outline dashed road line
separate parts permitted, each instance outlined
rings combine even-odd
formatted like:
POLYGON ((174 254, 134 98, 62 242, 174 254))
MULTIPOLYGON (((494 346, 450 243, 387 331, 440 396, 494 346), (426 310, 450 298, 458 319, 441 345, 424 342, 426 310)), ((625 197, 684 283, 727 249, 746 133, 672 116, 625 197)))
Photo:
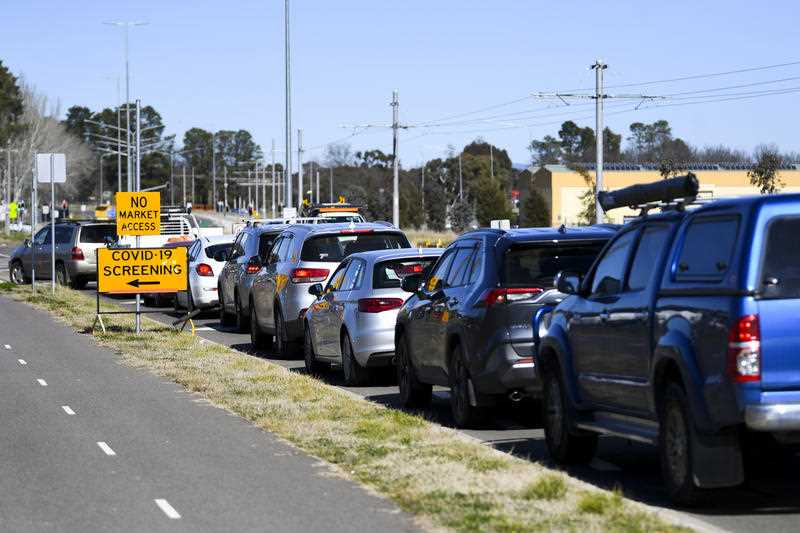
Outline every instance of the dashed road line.
POLYGON ((27 365, 27 362, 23 359, 18 359, 19 364, 22 365, 27 365))
POLYGON ((4 348, 7 350, 11 350, 13 348, 8 344, 4 344, 4 348))
POLYGON ((71 406, 65 405, 61 407, 62 408, 66 414, 71 416, 76 414, 72 408, 69 407, 71 406))
POLYGON ((46 387, 47 386, 47 382, 44 379, 38 378, 37 381, 42 387, 46 387))
POLYGON ((117 454, 116 453, 107 443, 102 441, 98 441, 97 444, 106 455, 110 456, 114 456, 117 454))
POLYGON ((171 506, 167 500, 163 499, 155 499, 154 501, 164 514, 171 519, 180 519, 181 515, 171 506))

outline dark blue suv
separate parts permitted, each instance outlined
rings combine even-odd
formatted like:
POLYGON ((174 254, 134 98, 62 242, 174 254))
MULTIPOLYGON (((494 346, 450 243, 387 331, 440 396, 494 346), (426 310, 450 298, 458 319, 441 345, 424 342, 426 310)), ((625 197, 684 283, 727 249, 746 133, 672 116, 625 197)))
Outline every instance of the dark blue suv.
POLYGON ((535 344, 530 315, 540 308, 558 302, 563 296, 553 289, 556 273, 565 269, 586 272, 604 245, 615 233, 617 227, 563 228, 510 230, 484 229, 466 233, 451 244, 428 273, 404 278, 403 289, 414 293, 400 309, 396 325, 395 341, 401 402, 406 406, 422 406, 430 401, 432 384, 451 388, 451 406, 456 426, 463 427, 478 425, 483 422, 488 408, 504 396, 516 401, 541 391, 534 362, 535 344))
POLYGON ((538 358, 543 374, 546 443, 553 458, 562 463, 585 462, 593 456, 599 434, 616 435, 658 446, 664 480, 670 496, 679 503, 694 504, 704 489, 738 485, 744 481, 743 452, 750 441, 790 445, 800 441, 800 195, 789 194, 718 201, 693 210, 678 209, 632 221, 608 244, 587 275, 561 272, 556 286, 569 295, 545 318, 550 324, 541 340, 538 358))

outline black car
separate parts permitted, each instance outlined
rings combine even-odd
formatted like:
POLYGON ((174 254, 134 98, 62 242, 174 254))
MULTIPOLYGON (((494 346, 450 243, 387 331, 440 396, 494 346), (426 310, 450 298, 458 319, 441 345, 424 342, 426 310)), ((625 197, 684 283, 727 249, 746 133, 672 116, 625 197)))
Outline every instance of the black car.
POLYGON ((482 229, 464 234, 451 244, 428 274, 406 277, 402 287, 413 294, 400 310, 396 324, 395 339, 401 401, 407 407, 422 406, 431 401, 432 385, 449 386, 453 415, 457 426, 464 427, 480 424, 488 408, 505 396, 515 401, 528 396, 538 396, 540 392, 534 358, 536 351, 531 318, 540 307, 558 302, 563 296, 554 289, 554 278, 560 270, 587 271, 605 244, 615 233, 616 227, 562 228, 551 228, 514 230, 482 229))

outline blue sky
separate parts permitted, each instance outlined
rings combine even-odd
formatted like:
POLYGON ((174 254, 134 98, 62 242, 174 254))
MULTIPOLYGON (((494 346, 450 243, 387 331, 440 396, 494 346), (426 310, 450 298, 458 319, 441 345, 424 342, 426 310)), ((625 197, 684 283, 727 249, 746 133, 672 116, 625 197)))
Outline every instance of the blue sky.
MULTIPOLYGON (((400 90, 401 120, 406 124, 441 123, 439 119, 527 97, 531 92, 592 88, 595 80, 587 66, 599 57, 611 65, 605 74, 608 86, 798 61, 800 5, 786 0, 763 3, 749 1, 585 2, 441 0, 389 2, 384 0, 292 0, 294 126, 303 128, 306 147, 317 147, 353 133, 340 125, 389 123, 391 90, 400 90)), ((169 133, 181 134, 189 127, 249 129, 267 151, 272 137, 283 146, 283 1, 124 0, 106 1, 4 0, 0 22, 0 60, 63 107, 80 104, 96 109, 116 103, 115 77, 123 75, 122 31, 101 22, 118 19, 148 21, 149 25, 131 31, 132 95, 161 111, 169 133)), ((606 124, 618 132, 627 130, 629 122, 668 119, 675 134, 699 145, 723 143, 746 151, 761 143, 776 143, 784 150, 800 151, 797 123, 800 118, 799 92, 754 99, 609 113, 606 124)), ((479 136, 509 150, 514 162, 527 162, 529 139, 556 132, 560 121, 571 118, 583 125, 594 125, 591 105, 563 107, 559 102, 528 100, 447 121, 458 124, 405 130, 401 139, 401 156, 406 165, 444 153, 448 145, 462 145, 479 136)), ((669 94, 800 77, 800 64, 730 76, 630 87, 618 91, 669 94)), ((377 127, 346 140, 355 148, 391 149, 391 131, 377 127)), ((727 91, 735 93, 800 86, 799 79, 727 91)), ((630 110, 635 103, 608 102, 609 110, 630 110)))

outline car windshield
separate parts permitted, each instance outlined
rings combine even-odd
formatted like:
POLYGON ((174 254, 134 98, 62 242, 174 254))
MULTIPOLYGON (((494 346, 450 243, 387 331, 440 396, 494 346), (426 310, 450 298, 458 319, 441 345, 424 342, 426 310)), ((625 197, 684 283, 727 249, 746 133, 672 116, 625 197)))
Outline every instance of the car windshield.
POLYGON ((403 233, 377 233, 370 230, 359 232, 363 230, 355 230, 356 233, 350 232, 344 232, 332 235, 322 235, 309 238, 303 245, 301 256, 301 261, 322 262, 340 262, 346 257, 354 253, 377 250, 409 248, 410 244, 403 233))
POLYGON ((560 271, 567 271, 585 274, 589 269, 606 242, 605 239, 587 242, 561 243, 555 245, 547 244, 525 244, 512 246, 506 253, 503 265, 503 282, 506 287, 531 287, 548 288, 553 287, 555 276, 560 271))
POLYGON ((373 283, 373 289, 400 288, 402 278, 414 274, 424 274, 431 265, 435 262, 436 258, 415 258, 411 259, 402 259, 386 261, 378 263, 374 266, 373 283))
POLYGON ((116 226, 112 224, 97 224, 95 225, 86 225, 81 228, 80 237, 80 242, 85 243, 104 243, 107 237, 116 240, 116 226))
POLYGON ((225 251, 229 256, 233 245, 233 243, 224 243, 222 244, 216 244, 207 246, 205 249, 206 256, 213 258, 218 252, 225 251))

